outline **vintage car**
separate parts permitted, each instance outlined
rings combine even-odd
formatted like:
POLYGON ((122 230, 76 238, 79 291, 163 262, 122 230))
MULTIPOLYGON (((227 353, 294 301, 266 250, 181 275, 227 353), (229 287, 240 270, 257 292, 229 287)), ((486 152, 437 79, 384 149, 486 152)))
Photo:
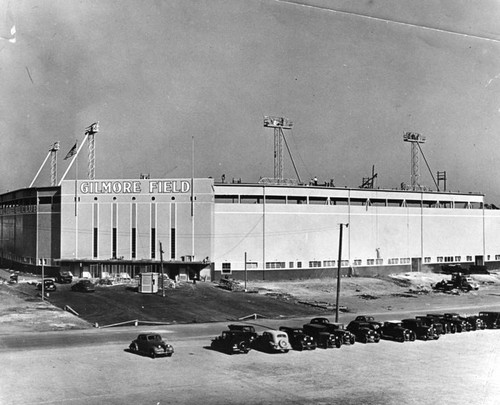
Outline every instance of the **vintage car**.
POLYGON ((61 270, 55 275, 56 282, 63 284, 64 283, 71 283, 73 279, 73 276, 71 272, 66 270, 61 270))
POLYGON ((358 321, 354 320, 349 323, 346 329, 355 335, 355 338, 357 342, 367 343, 371 342, 378 343, 380 340, 380 336, 378 332, 374 330, 372 325, 366 322, 358 321))
POLYGON ((411 341, 415 341, 416 337, 414 332, 408 329, 403 327, 401 321, 386 321, 380 329, 380 334, 382 339, 386 339, 393 340, 400 342, 411 341))
POLYGON ((439 338, 439 334, 436 331, 433 326, 424 325, 421 320, 415 319, 404 319, 401 321, 403 327, 410 330, 414 332, 417 339, 426 340, 434 340, 439 338))
POLYGON ((337 336, 327 331, 323 325, 313 324, 303 324, 303 330, 307 335, 312 337, 316 342, 318 347, 326 349, 335 347, 340 348, 342 344, 341 339, 337 336))
POLYGON ((383 325, 383 322, 376 321, 373 316, 364 315, 360 315, 356 317, 354 321, 360 322, 364 322, 369 324, 372 328, 372 329, 377 330, 383 325))
POLYGON ((250 339, 252 340, 256 339, 258 335, 255 330, 254 326, 245 324, 231 324, 227 326, 230 331, 237 331, 242 332, 248 334, 248 336, 252 338, 250 339))
POLYGON ((479 312, 479 316, 483 321, 488 329, 499 329, 500 327, 500 312, 486 311, 481 311, 483 312, 479 312))
POLYGON ((435 331, 438 335, 441 335, 446 334, 446 330, 444 324, 440 322, 435 318, 427 316, 416 316, 415 319, 416 319, 426 326, 433 327, 435 331))
POLYGON ((280 326, 279 330, 287 333, 289 341, 293 349, 298 351, 307 350, 316 350, 317 344, 313 337, 308 335, 304 333, 303 329, 299 327, 292 327, 280 326))
POLYGON ((322 317, 312 318, 310 322, 312 324, 322 325, 329 332, 339 337, 343 345, 344 344, 354 344, 356 340, 355 335, 345 329, 344 324, 340 323, 334 323, 330 322, 328 318, 322 317))
MULTIPOLYGON (((56 291, 56 286, 53 279, 45 279, 43 280, 44 292, 49 292, 56 291)), ((42 290, 42 282, 40 282, 36 284, 37 291, 38 290, 42 290)))
POLYGON ((267 352, 277 352, 288 353, 292 348, 289 342, 287 333, 282 331, 272 330, 266 330, 253 341, 252 347, 259 350, 267 352))
POLYGON ((434 321, 436 323, 440 323, 444 326, 445 333, 451 333, 453 334, 457 332, 456 327, 456 325, 452 322, 446 319, 445 318, 443 314, 435 313, 431 313, 426 315, 428 317, 434 321))
POLYGON ((168 344, 163 340, 159 334, 155 333, 144 333, 138 335, 137 339, 133 340, 129 346, 129 351, 136 353, 148 355, 152 358, 155 358, 159 356, 165 356, 170 357, 174 352, 172 345, 168 344))
POLYGON ((477 315, 470 315, 465 317, 465 319, 471 326, 471 330, 475 331, 479 330, 483 330, 487 327, 486 326, 485 322, 477 315))
POLYGON ((73 291, 80 292, 95 292, 95 285, 94 283, 87 279, 84 279, 80 280, 71 286, 71 290, 73 291))
POLYGON ((211 343, 211 348, 216 350, 230 354, 239 353, 247 354, 251 349, 253 338, 248 333, 240 331, 234 330, 230 330, 228 331, 223 331, 221 335, 214 338, 211 343))
POLYGON ((444 319, 450 322, 456 326, 456 329, 458 333, 463 332, 467 332, 471 330, 472 328, 469 322, 467 322, 465 318, 461 317, 458 313, 444 313, 444 319))

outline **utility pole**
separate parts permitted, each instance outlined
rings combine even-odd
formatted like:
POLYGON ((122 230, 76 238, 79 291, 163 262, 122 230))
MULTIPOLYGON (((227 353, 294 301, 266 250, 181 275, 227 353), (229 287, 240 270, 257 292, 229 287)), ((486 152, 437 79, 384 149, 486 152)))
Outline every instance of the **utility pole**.
POLYGON ((336 303, 336 307, 335 322, 338 322, 339 314, 339 308, 340 288, 341 270, 342 254, 342 250, 343 228, 344 224, 347 228, 349 224, 346 224, 340 223, 339 245, 339 246, 338 255, 338 260, 337 281, 336 303))
POLYGON ((245 282, 245 287, 244 291, 247 292, 247 252, 245 252, 244 257, 244 266, 245 282))
POLYGON ((44 282, 44 265, 45 259, 43 258, 40 259, 41 269, 42 278, 41 287, 42 301, 46 300, 45 299, 44 282))
POLYGON ((163 243, 159 242, 160 248, 160 254, 161 272, 161 280, 162 296, 165 297, 164 280, 164 273, 163 258, 163 254, 164 252, 162 248, 162 244, 163 243))

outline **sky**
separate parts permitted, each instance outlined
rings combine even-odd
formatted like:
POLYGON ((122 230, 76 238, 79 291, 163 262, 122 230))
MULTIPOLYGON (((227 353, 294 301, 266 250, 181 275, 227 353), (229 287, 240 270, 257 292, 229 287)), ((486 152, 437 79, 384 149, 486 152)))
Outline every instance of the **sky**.
MULTIPOLYGON (((96 136, 96 179, 136 179, 142 174, 163 178, 199 177, 256 182, 262 177, 273 177, 273 130, 263 126, 264 115, 285 116, 295 124, 284 134, 302 182, 317 176, 320 183, 333 179, 336 186, 358 187, 375 166, 377 188, 397 188, 411 181, 411 144, 403 142, 403 133, 411 131, 427 137, 421 148, 435 178, 437 171, 447 171, 447 190, 484 193, 488 202, 500 204, 500 3, 496 0, 304 0, 84 0, 0 0, 0 135, 2 145, 0 159, 0 193, 29 186, 54 142, 59 141, 58 174, 61 178, 70 161, 62 159, 78 139, 81 143, 86 127, 99 120, 100 131, 96 136)), ((436 189, 422 156, 420 160, 420 184, 436 189)), ((78 160, 78 178, 86 178, 87 149, 84 145, 78 160)), ((284 148, 284 178, 298 178, 284 148)), ((47 163, 34 185, 50 186, 50 169, 47 163)), ((76 167, 71 169, 66 179, 75 178, 76 167)))

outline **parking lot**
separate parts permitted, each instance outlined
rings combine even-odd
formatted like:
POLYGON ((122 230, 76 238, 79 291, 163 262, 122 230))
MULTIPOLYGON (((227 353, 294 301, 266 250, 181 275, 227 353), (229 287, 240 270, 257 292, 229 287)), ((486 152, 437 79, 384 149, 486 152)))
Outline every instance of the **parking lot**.
POLYGON ((0 403, 5 404, 242 404, 414 404, 429 403, 464 404, 497 404, 500 396, 500 330, 489 330, 442 336, 439 340, 398 343, 384 340, 379 343, 344 346, 340 349, 319 349, 309 352, 290 351, 286 354, 269 354, 253 350, 246 355, 228 355, 209 349, 212 333, 222 325, 215 325, 207 329, 207 325, 182 325, 181 329, 156 328, 175 347, 174 357, 153 359, 124 351, 140 329, 119 332, 104 329, 87 333, 100 333, 101 343, 84 344, 80 341, 75 345, 69 341, 56 347, 8 350, 4 345, 0 351, 0 361, 3 369, 0 379, 0 403), (106 333, 110 340, 106 344, 106 333))

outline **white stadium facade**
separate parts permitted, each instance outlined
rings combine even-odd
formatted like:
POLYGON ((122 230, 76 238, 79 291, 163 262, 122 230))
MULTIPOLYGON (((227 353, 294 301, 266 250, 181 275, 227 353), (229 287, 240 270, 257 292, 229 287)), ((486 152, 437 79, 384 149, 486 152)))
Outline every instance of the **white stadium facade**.
POLYGON ((344 275, 379 275, 409 271, 438 270, 445 264, 484 265, 488 268, 498 268, 500 264, 500 210, 485 203, 483 194, 467 193, 347 188, 313 185, 252 184, 216 182, 211 178, 185 178, 181 179, 159 179, 63 180, 56 186, 23 188, 0 195, 0 265, 15 269, 40 273, 42 260, 47 273, 66 268, 78 276, 88 272, 93 277, 126 273, 133 277, 142 272, 160 272, 162 267, 170 277, 206 277, 217 279, 223 276, 252 280, 274 280, 334 276, 338 266, 341 223, 343 227, 341 266, 344 275))

